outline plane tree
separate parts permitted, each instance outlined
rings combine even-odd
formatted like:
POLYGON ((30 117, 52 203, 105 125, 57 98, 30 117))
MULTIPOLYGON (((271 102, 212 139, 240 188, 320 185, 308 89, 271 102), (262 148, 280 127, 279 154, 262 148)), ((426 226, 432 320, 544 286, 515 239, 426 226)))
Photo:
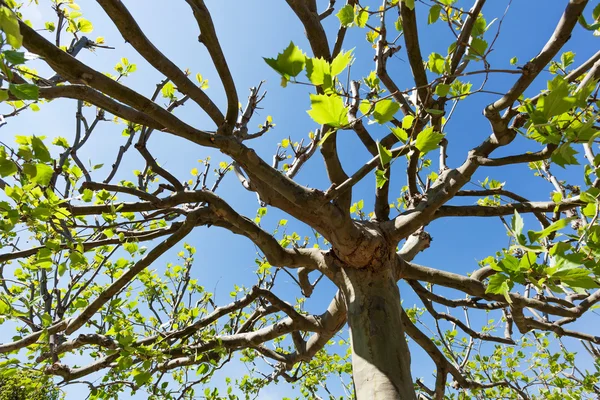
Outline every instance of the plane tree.
POLYGON ((152 398, 235 398, 240 392, 250 397, 271 381, 284 380, 299 386, 304 397, 333 396, 327 384, 330 375, 348 378, 337 388, 358 399, 475 398, 595 398, 598 394, 598 337, 587 320, 600 299, 598 271, 600 251, 598 154, 598 80, 600 76, 600 51, 576 62, 568 43, 575 30, 587 32, 591 49, 599 31, 600 7, 587 0, 565 0, 560 20, 531 22, 555 26, 537 53, 496 66, 491 60, 504 20, 512 15, 484 16, 487 1, 425 0, 341 1, 285 0, 305 30, 310 49, 292 43, 278 54, 263 55, 282 86, 308 85, 313 132, 293 132, 278 144, 272 161, 260 157, 251 143, 268 138, 275 125, 272 119, 257 116, 267 83, 252 87, 246 100, 237 86, 206 1, 186 0, 190 12, 178 18, 198 25, 198 41, 210 57, 226 99, 222 108, 211 98, 206 80, 170 60, 153 43, 121 0, 96 0, 118 33, 163 79, 142 92, 126 84, 137 67, 124 58, 110 74, 80 60, 83 51, 103 52, 119 44, 88 39, 94 21, 73 1, 51 0, 55 19, 37 27, 24 19, 22 3, 2 0, 0 11, 2 35, 2 101, 11 109, 2 122, 32 114, 52 101, 75 105, 76 132, 51 140, 31 135, 3 138, 0 148, 1 212, 0 320, 15 336, 0 347, 6 377, 16 370, 5 367, 17 363, 55 377, 60 385, 86 384, 92 398, 117 398, 121 392, 146 390, 152 398), (187 243, 192 232, 205 229, 224 229, 251 242, 259 251, 256 285, 236 287, 230 304, 216 304, 193 270, 196 248, 187 243), (511 239, 464 275, 445 269, 442 254, 439 266, 422 266, 413 259, 432 245, 427 226, 440 220, 450 224, 468 223, 470 218, 497 218, 511 239), (225 160, 216 167, 207 158, 187 176, 178 176, 153 155, 152 141, 170 139, 219 152, 225 160), (110 166, 86 165, 78 154, 105 121, 120 123, 126 141, 114 145, 110 166), (302 299, 294 302, 276 295, 277 277, 291 275, 307 298, 327 279, 339 289, 320 314, 306 313, 302 299), (461 134, 478 138, 479 143, 449 164, 446 153, 452 148, 452 116, 466 103, 473 117, 490 122, 485 133, 460 126, 461 134), (549 182, 549 190, 530 200, 519 193, 506 170, 517 165, 529 167, 530 173, 549 182), (255 373, 228 383, 232 389, 223 397, 208 382, 228 361, 249 363, 255 373), (237 179, 259 212, 246 217, 218 189, 224 179, 237 179), (341 135, 356 135, 370 156, 357 166, 342 165, 338 149, 341 135), (321 158, 329 183, 326 187, 308 187, 296 180, 303 166, 321 158), (436 366, 431 380, 413 380, 410 352, 419 347, 436 366), (432 26, 446 28, 448 41, 425 55, 419 42, 432 26), (177 115, 182 106, 199 108, 212 122, 202 127, 177 115), (134 151, 139 155, 135 181, 118 180, 125 158, 134 151), (274 228, 260 222, 270 208, 288 215, 274 228), (589 368, 576 365, 573 341, 590 355, 589 368), (420 298, 417 307, 402 303, 399 284, 420 298), (494 176, 475 189, 467 185, 484 169, 494 176), (370 75, 356 76, 351 65, 371 62, 370 75), (363 30, 366 40, 354 44, 345 39, 351 30, 363 30), (366 45, 372 56, 361 61, 350 48, 366 45), (496 315, 496 322, 471 323, 476 314, 496 315), (498 79, 511 83, 503 93, 488 89, 498 79), (374 182, 369 194, 354 188, 365 179, 374 182), (54 75, 42 78, 33 67, 48 66, 54 75), (285 229, 288 222, 300 232, 314 232, 313 239, 285 229), (410 88, 401 87, 399 77, 411 76, 410 88), (495 98, 487 103, 469 101, 483 95, 495 98), (365 210, 364 199, 372 199, 373 211, 365 210), (336 341, 347 325, 348 340, 336 341), (164 268, 163 255, 173 258, 164 268), (558 177, 568 167, 567 180, 558 177))

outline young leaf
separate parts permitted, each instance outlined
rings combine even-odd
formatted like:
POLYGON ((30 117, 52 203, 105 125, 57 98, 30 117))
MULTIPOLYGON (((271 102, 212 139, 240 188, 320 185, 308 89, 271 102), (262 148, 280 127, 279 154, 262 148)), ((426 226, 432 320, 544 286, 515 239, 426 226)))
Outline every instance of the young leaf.
POLYGON ((434 4, 430 9, 428 17, 428 24, 432 24, 436 22, 439 19, 442 8, 439 4, 434 4))
POLYGON ((437 53, 431 53, 428 60, 427 65, 428 69, 429 69, 433 72, 440 75, 444 73, 445 69, 446 59, 439 54, 437 53))
POLYGON ((383 187, 388 180, 386 176, 386 172, 387 171, 378 169, 375 171, 376 177, 376 187, 380 189, 381 188, 383 187))
POLYGON ((278 54, 277 59, 267 58, 263 58, 268 65, 285 78, 296 77, 304 69, 306 61, 306 57, 302 51, 291 41, 289 45, 282 53, 278 54))
POLYGON ((569 223, 575 219, 575 217, 571 217, 556 221, 544 229, 536 232, 532 231, 528 231, 528 236, 531 242, 539 241, 554 232, 564 228, 569 225, 569 223))
POLYGON ((14 65, 18 65, 26 63, 25 62, 25 53, 11 50, 7 50, 3 52, 3 53, 5 57, 8 62, 14 65))
POLYGON ((406 143, 408 139, 408 134, 405 129, 400 128, 396 127, 392 127, 394 128, 390 128, 391 131, 401 142, 406 143))
POLYGON ((90 21, 83 18, 79 18, 77 22, 78 30, 83 33, 89 33, 93 31, 93 26, 91 22, 90 21))
POLYGON ((444 134, 434 131, 432 127, 428 127, 421 132, 417 137, 415 145, 419 151, 423 154, 435 149, 438 147, 441 140, 444 136, 444 134))
POLYGON ((392 120, 395 114, 400 108, 399 104, 390 99, 385 99, 377 102, 374 107, 373 116, 376 121, 380 124, 383 124, 392 120))
POLYGON ((47 186, 50 181, 54 171, 50 166, 41 163, 35 164, 27 163, 23 165, 23 170, 27 176, 29 176, 30 180, 34 183, 38 184, 42 186, 47 186))
POLYGON ((513 234, 517 237, 521 236, 524 227, 524 223, 523 219, 520 215, 516 209, 514 213, 513 217, 511 221, 511 228, 513 232, 513 234))
POLYGON ((473 38, 470 43, 469 48, 468 54, 472 56, 478 57, 482 57, 485 53, 487 49, 488 45, 487 41, 484 40, 479 38, 473 38))
POLYGON ((324 89, 331 88, 333 85, 331 71, 331 65, 327 61, 322 58, 307 58, 306 61, 306 74, 311 83, 318 86, 323 86, 324 89))
POLYGON ((414 10, 415 6, 415 0, 402 0, 408 9, 413 10, 414 10))
POLYGON ((348 65, 352 59, 352 50, 345 52, 345 53, 341 52, 334 58, 331 64, 331 75, 336 76, 342 72, 348 65))
POLYGON ((35 136, 31 136, 31 143, 33 150, 35 158, 43 162, 51 162, 52 158, 48 150, 48 149, 42 141, 42 140, 35 136))
POLYGON ((381 163, 381 165, 385 167, 392 159, 392 155, 391 151, 387 149, 378 141, 377 143, 379 155, 381 163))
POLYGON ((10 176, 14 174, 18 171, 18 169, 16 165, 12 160, 8 159, 0 159, 0 175, 1 177, 5 177, 10 176))
POLYGON ((407 115, 403 118, 402 123, 402 128, 406 130, 410 129, 412 127, 415 117, 411 115, 407 115))
POLYGON ((23 38, 20 32, 19 24, 16 16, 9 8, 2 6, 0 9, 0 28, 5 34, 8 42, 13 48, 17 49, 21 47, 22 45, 23 38))
POLYGON ((556 150, 552 153, 551 160, 555 163, 563 168, 567 165, 579 165, 579 163, 575 156, 578 152, 571 147, 568 143, 564 143, 556 150))
POLYGON ((342 7, 338 13, 336 15, 338 18, 342 26, 347 27, 351 26, 354 21, 354 7, 348 4, 346 4, 346 5, 342 7))
POLYGON ((562 76, 557 76, 552 80, 548 84, 550 91, 547 95, 539 99, 537 105, 537 111, 541 111, 548 120, 553 117, 564 113, 570 110, 574 107, 577 100, 575 97, 570 96, 568 83, 562 76))
POLYGON ((446 84, 441 84, 441 83, 436 86, 435 91, 436 94, 441 97, 444 97, 449 93, 451 86, 446 84))
POLYGON ((163 87, 161 90, 162 96, 165 98, 170 98, 174 97, 175 93, 175 88, 172 82, 167 82, 163 87))
POLYGON ((497 294, 502 294, 510 305, 512 301, 509 295, 510 290, 513 285, 509 277, 503 274, 494 274, 489 280, 488 285, 486 289, 486 293, 497 294))
POLYGON ((39 97, 39 89, 37 85, 29 84, 9 84, 9 91, 16 97, 21 100, 37 100, 39 97))
POLYGON ((359 10, 354 19, 354 22, 358 27, 363 28, 365 27, 367 23, 369 18, 369 14, 368 11, 369 7, 366 7, 359 10))
POLYGON ((311 94, 310 96, 312 109, 307 111, 314 121, 322 125, 328 125, 335 128, 341 128, 349 123, 347 115, 348 111, 344 105, 342 98, 336 95, 329 96, 325 95, 317 95, 311 94))

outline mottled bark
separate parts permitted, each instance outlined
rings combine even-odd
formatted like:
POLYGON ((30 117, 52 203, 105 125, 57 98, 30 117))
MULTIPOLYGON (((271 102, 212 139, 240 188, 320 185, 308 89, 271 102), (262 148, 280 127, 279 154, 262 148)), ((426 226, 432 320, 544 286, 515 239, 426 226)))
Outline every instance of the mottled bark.
POLYGON ((347 306, 353 356, 353 373, 357 399, 406 400, 416 399, 410 368, 410 355, 401 320, 401 311, 400 294, 395 278, 392 258, 391 256, 388 265, 358 269, 343 268, 341 272, 343 279, 343 291, 347 306))

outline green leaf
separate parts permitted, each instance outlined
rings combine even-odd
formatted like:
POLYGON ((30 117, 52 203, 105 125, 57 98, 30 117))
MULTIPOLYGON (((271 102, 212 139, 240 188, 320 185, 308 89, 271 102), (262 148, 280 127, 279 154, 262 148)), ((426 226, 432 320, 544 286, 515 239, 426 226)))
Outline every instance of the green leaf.
POLYGON ((525 244, 525 237, 523 234, 523 229, 525 226, 524 222, 523 224, 523 218, 516 209, 515 212, 512 218, 510 226, 511 230, 512 230, 515 237, 519 243, 520 244, 525 244))
POLYGON ((407 115, 403 118, 402 123, 402 128, 406 130, 410 129, 412 127, 415 117, 412 115, 407 115))
POLYGON ((377 89, 379 88, 380 80, 377 75, 375 71, 371 71, 369 75, 363 79, 366 85, 371 89, 377 89))
POLYGON ((415 0, 400 0, 403 1, 407 8, 411 10, 414 10, 415 6, 415 0))
POLYGON ((458 99, 463 99, 466 95, 470 93, 472 86, 472 84, 468 82, 464 83, 458 80, 456 80, 452 83, 451 88, 451 95, 453 96, 457 96, 460 98, 458 99))
POLYGON ((265 62, 283 77, 287 79, 298 76, 305 66, 306 62, 306 55, 291 41, 289 45, 282 53, 278 54, 277 59, 268 58, 264 58, 265 62))
POLYGON ((137 386, 142 386, 149 381, 152 377, 152 373, 148 371, 144 372, 140 372, 134 375, 134 379, 136 383, 137 386))
POLYGON ((442 110, 432 108, 428 108, 424 110, 430 114, 435 115, 443 115, 446 113, 442 110))
POLYGON ((8 42, 13 48, 17 49, 21 47, 22 45, 23 38, 20 31, 19 23, 17 17, 11 10, 6 7, 2 6, 0 9, 0 28, 5 34, 8 42))
POLYGON ((351 26, 354 21, 354 7, 348 4, 343 7, 340 10, 336 15, 338 18, 342 26, 347 27, 351 26))
POLYGON ((369 7, 365 7, 365 8, 359 10, 354 19, 354 22, 358 27, 363 28, 365 27, 367 23, 369 18, 369 15, 368 11, 369 7))
POLYGON ((12 160, 8 159, 0 159, 0 176, 5 177, 13 175, 18 171, 18 169, 16 165, 12 160))
POLYGON ((25 53, 12 50, 7 50, 3 52, 5 59, 10 63, 14 65, 18 65, 26 63, 25 62, 25 53))
POLYGON ((42 186, 46 186, 50 183, 54 170, 49 166, 41 163, 35 164, 27 163, 23 165, 23 170, 33 183, 38 184, 42 186))
POLYGON ((94 192, 92 190, 88 189, 84 189, 82 197, 82 200, 86 202, 90 202, 92 200, 94 192))
POLYGON ((487 49, 488 45, 487 41, 484 40, 479 38, 472 38, 472 39, 469 46, 469 54, 472 56, 478 57, 482 57, 485 53, 487 49))
POLYGON ((438 84, 435 89, 435 92, 438 96, 443 97, 444 97, 449 93, 451 86, 446 84, 438 84))
POLYGON ((592 16, 595 21, 596 21, 600 20, 600 3, 593 9, 592 14, 592 16))
POLYGON ((578 19, 578 21, 584 28, 588 30, 593 31, 600 29, 600 23, 589 24, 583 15, 580 15, 578 19))
POLYGON ((203 363, 199 366, 197 371, 197 375, 203 375, 207 373, 209 369, 208 365, 203 363))
POLYGON ((406 143, 408 139, 408 134, 405 129, 394 127, 389 129, 391 130, 391 131, 402 143, 406 143))
POLYGON ((385 99, 377 102, 374 107, 373 116, 376 121, 380 124, 383 124, 392 120, 395 114, 400 108, 399 104, 390 99, 385 99))
POLYGON ((520 260, 518 264, 518 270, 523 271, 527 271, 532 268, 535 264, 537 259, 537 253, 536 253, 532 251, 527 251, 520 260))
POLYGON ((89 33, 93 31, 93 26, 91 22, 90 21, 83 18, 79 18, 77 22, 77 26, 79 31, 83 33, 89 33))
POLYGON ((421 132, 417 137, 415 145, 419 151, 423 154, 435 149, 439 146, 440 141, 444 138, 444 134, 434 131, 432 127, 428 127, 421 132))
MULTIPOLYGON (((564 283, 573 288, 594 289, 600 287, 600 285, 594 279, 589 276, 574 276, 569 275, 569 276, 559 278, 563 284, 564 283)), ((588 273, 589 275, 589 271, 585 271, 588 273)))
POLYGON ((306 74, 311 83, 318 86, 323 86, 325 89, 333 86, 331 71, 331 65, 327 61, 322 58, 307 58, 306 61, 306 74))
POLYGON ((522 235, 522 232, 524 227, 524 223, 523 219, 520 215, 516 209, 514 213, 513 217, 511 221, 511 229, 516 236, 522 235))
POLYGON ((564 52, 561 56, 561 60, 562 68, 565 69, 569 66, 574 62, 575 54, 571 51, 566 51, 568 52, 564 52))
POLYGON ((57 137, 53 140, 52 144, 58 146, 62 147, 66 149, 70 147, 68 142, 66 138, 62 137, 57 137))
POLYGON ((35 136, 31 136, 31 143, 33 150, 35 158, 40 161, 45 162, 49 162, 53 160, 48 149, 42 141, 42 140, 35 136))
POLYGON ((9 91, 16 97, 21 100, 37 100, 39 97, 39 89, 37 85, 31 84, 12 84, 12 82, 9 86, 9 91))
POLYGON ((516 65, 518 61, 518 58, 516 57, 512 57, 510 60, 510 64, 512 65, 516 65))
POLYGON ((387 149, 378 141, 377 143, 379 155, 381 163, 381 165, 385 167, 392 159, 392 155, 391 151, 387 149))
POLYGON ((571 147, 568 143, 563 144, 556 150, 552 153, 551 160, 555 163, 563 168, 567 165, 579 165, 579 163, 575 156, 578 152, 571 147))
POLYGON ((509 304, 512 304, 509 294, 511 288, 513 284, 508 276, 501 274, 494 274, 489 280, 488 285, 486 289, 486 293, 495 294, 503 294, 509 304))
POLYGON ((6 90, 0 90, 0 102, 2 102, 8 100, 9 96, 8 91, 6 90))
POLYGON ((367 41, 374 44, 375 42, 375 41, 379 35, 379 34, 377 31, 371 30, 367 32, 366 37, 367 41))
POLYGON ((334 84, 334 77, 342 72, 348 65, 352 58, 352 49, 349 52, 338 54, 331 64, 322 58, 306 58, 306 74, 312 84, 322 87, 326 93, 331 92, 329 89, 333 88, 334 84))
POLYGON ((331 64, 331 75, 336 76, 342 72, 348 65, 352 59, 352 50, 345 52, 345 53, 341 52, 335 57, 331 64))
POLYGON ((402 32, 403 30, 402 20, 401 17, 398 17, 394 25, 396 29, 398 32, 402 32))
POLYGON ((577 100, 575 97, 570 96, 568 82, 561 76, 557 76, 552 80, 548 84, 550 91, 547 95, 540 98, 537 104, 537 111, 541 111, 548 120, 553 117, 564 113, 570 110, 574 107, 577 100))
POLYGON ((442 56, 439 54, 434 52, 429 55, 429 58, 427 63, 427 67, 433 72, 439 75, 443 74, 445 70, 446 59, 442 56))
POLYGON ((388 180, 386 176, 386 172, 387 171, 378 169, 375 171, 376 179, 376 187, 380 189, 383 187, 388 180))
POLYGON ((165 98, 170 98, 174 97, 175 93, 175 87, 172 82, 167 82, 163 87, 161 90, 162 96, 165 98))
POLYGON ((312 109, 307 111, 313 120, 319 124, 324 125, 328 125, 335 128, 341 128, 349 123, 347 115, 348 111, 344 105, 342 98, 336 95, 329 96, 325 95, 317 95, 311 94, 310 96, 312 109))
POLYGON ((543 230, 535 232, 531 231, 528 232, 528 236, 531 242, 539 241, 554 232, 564 228, 569 225, 569 223, 575 219, 575 217, 571 217, 556 221, 543 230))
POLYGON ((430 9, 428 17, 428 24, 432 24, 436 22, 439 19, 442 8, 439 4, 434 4, 430 9))

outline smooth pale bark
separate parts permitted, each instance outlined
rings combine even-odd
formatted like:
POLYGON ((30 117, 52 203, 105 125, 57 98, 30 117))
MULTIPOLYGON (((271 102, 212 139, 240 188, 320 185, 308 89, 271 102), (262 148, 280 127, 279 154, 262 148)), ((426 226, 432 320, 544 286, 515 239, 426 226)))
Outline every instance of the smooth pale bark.
POLYGON ((364 268, 360 269, 344 268, 342 273, 344 277, 344 284, 342 288, 346 301, 351 338, 353 374, 357 400, 417 400, 410 369, 410 355, 401 321, 400 294, 390 261, 390 268, 364 268))

